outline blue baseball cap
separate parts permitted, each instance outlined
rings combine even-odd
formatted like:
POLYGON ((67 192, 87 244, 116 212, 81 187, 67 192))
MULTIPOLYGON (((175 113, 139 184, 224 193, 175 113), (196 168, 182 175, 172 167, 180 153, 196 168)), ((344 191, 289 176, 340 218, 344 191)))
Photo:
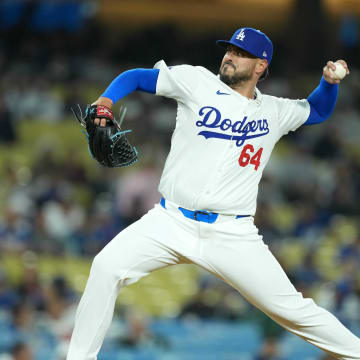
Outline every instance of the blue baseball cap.
POLYGON ((238 47, 259 58, 268 60, 269 66, 273 55, 273 45, 269 37, 262 32, 253 28, 244 27, 237 30, 235 32, 229 41, 225 40, 217 40, 216 43, 220 46, 225 47, 229 45, 233 45, 238 47))

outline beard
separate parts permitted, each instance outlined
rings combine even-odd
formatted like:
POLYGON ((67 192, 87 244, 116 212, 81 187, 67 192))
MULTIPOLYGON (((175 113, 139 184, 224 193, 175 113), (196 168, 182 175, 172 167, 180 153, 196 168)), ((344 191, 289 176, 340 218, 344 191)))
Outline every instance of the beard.
POLYGON ((252 77, 250 71, 246 72, 247 71, 240 72, 236 72, 236 66, 229 62, 225 62, 220 68, 220 80, 224 82, 227 86, 233 87, 241 84, 242 83, 249 81, 252 77), (228 74, 225 74, 225 68, 226 66, 230 66, 234 69, 234 73, 232 75, 228 74))

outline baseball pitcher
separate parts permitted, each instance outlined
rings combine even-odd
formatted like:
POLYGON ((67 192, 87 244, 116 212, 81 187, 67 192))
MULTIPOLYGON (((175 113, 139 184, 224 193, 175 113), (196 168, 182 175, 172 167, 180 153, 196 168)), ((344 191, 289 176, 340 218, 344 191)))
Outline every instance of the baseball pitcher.
POLYGON ((252 28, 241 28, 236 31, 229 41, 221 40, 216 42, 226 50, 217 76, 202 66, 183 65, 170 67, 163 61, 156 63, 153 69, 136 69, 125 72, 116 77, 99 99, 89 106, 80 120, 89 132, 89 146, 94 157, 105 166, 120 166, 132 164, 137 158, 137 151, 127 143, 125 132, 115 120, 111 108, 116 101, 137 90, 177 100, 177 117, 170 150, 160 182, 161 202, 139 220, 118 234, 94 259, 86 287, 77 310, 75 325, 66 360, 95 360, 112 319, 116 299, 121 288, 137 281, 155 270, 180 263, 195 263, 221 278, 237 290, 250 302, 286 329, 338 359, 360 359, 360 339, 343 326, 333 315, 296 290, 279 264, 267 247, 253 222, 260 179, 276 142, 284 135, 302 126, 323 123, 332 113, 336 102, 340 78, 349 73, 346 61, 327 62, 319 84, 306 99, 293 100, 262 94, 256 86, 259 80, 267 76, 273 53, 273 44, 265 34, 252 28), (342 75, 337 72, 338 67, 342 69, 342 75))

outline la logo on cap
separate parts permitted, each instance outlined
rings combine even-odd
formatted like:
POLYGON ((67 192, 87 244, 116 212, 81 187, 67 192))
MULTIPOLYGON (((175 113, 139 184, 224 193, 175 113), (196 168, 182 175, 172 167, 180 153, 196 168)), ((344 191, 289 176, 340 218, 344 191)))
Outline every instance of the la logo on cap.
POLYGON ((244 29, 242 29, 236 37, 237 40, 239 40, 243 41, 245 37, 244 29))

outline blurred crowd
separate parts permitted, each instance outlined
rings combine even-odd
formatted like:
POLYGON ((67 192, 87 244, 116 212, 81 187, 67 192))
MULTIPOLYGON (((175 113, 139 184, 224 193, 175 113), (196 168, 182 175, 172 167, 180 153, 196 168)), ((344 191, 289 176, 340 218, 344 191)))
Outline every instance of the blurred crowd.
POLYGON ((55 277, 47 284, 42 283, 35 263, 28 259, 24 264, 23 280, 15 286, 9 283, 6 272, 1 271, 0 278, 0 359, 28 360, 35 359, 59 359, 64 358, 67 342, 71 335, 75 313, 75 292, 69 288, 65 279, 61 276, 55 277))
MULTIPOLYGON (((325 124, 302 128, 282 139, 275 150, 260 185, 256 223, 265 240, 295 285, 306 296, 314 297, 318 304, 328 309, 356 332, 360 329, 360 151, 358 141, 360 130, 360 70, 349 60, 350 75, 340 86, 339 97, 335 112, 325 124)), ((4 158, 1 174, 0 254, 50 254, 92 257, 120 231, 148 211, 160 198, 157 186, 169 147, 176 111, 175 102, 136 92, 125 100, 128 110, 126 126, 132 129, 131 141, 139 149, 140 159, 136 166, 123 170, 110 170, 86 165, 78 154, 78 147, 85 144, 73 144, 67 149, 52 141, 39 143, 34 139, 34 157, 31 167, 19 167, 4 158)), ((171 27, 151 28, 142 34, 141 43, 138 35, 115 36, 92 19, 89 6, 82 19, 85 26, 75 31, 71 23, 67 28, 27 31, 35 10, 30 6, 17 23, 0 29, 0 143, 16 151, 19 144, 18 128, 25 122, 60 123, 73 120, 75 132, 80 130, 72 118, 69 108, 78 103, 83 106, 96 99, 115 76, 126 69, 137 67, 149 67, 163 57, 170 66, 185 62, 205 66, 216 73, 222 54, 216 48, 209 50, 210 33, 206 39, 184 39, 171 27), (143 45, 151 38, 152 48, 143 45), (177 42, 177 48, 166 45, 177 42)), ((30 343, 37 359, 47 358, 56 347, 60 359, 71 333, 77 296, 63 277, 58 276, 45 283, 41 282, 35 264, 24 266, 22 283, 12 284, 0 262, 0 353, 7 353, 10 359, 32 360, 30 343)), ((220 319, 231 321, 239 321, 250 318, 260 322, 265 341, 258 360, 279 359, 277 341, 283 332, 259 315, 252 316, 252 308, 231 289, 204 274, 197 295, 184 305, 177 316, 181 318, 220 319)), ((305 98, 320 80, 323 63, 318 63, 319 71, 290 78, 270 69, 270 77, 259 85, 262 92, 282 97, 305 98)), ((130 310, 124 318, 128 327, 116 333, 122 334, 121 344, 136 343, 135 338, 145 337, 166 346, 166 339, 155 338, 130 310)))
MULTIPOLYGON (((44 274, 40 273, 38 266, 38 257, 34 252, 26 251, 21 256, 22 272, 21 280, 14 285, 10 281, 6 272, 1 268, 0 278, 0 360, 61 360, 65 358, 74 323, 77 303, 78 299, 76 294, 65 277, 60 274, 44 280, 44 274)), ((115 319, 109 331, 104 345, 107 350, 120 348, 131 349, 138 347, 148 346, 152 344, 162 349, 168 349, 169 345, 166 337, 152 332, 148 324, 148 320, 145 313, 123 306, 117 310, 115 319)))

